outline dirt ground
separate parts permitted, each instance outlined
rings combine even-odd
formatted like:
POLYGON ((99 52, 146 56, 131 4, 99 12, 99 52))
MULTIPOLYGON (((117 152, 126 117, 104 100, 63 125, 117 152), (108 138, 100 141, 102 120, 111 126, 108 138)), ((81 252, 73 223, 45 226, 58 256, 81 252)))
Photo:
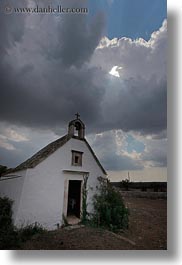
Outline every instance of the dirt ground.
POLYGON ((167 201, 163 199, 132 198, 125 198, 126 204, 130 210, 129 225, 129 229, 118 234, 115 234, 109 231, 88 227, 81 227, 75 226, 75 228, 66 228, 48 232, 42 235, 37 235, 23 245, 23 249, 35 249, 64 250, 131 250, 138 249, 153 250, 163 250, 167 249, 167 201))
POLYGON ((127 198, 125 200, 127 205, 130 210, 130 225, 129 229, 125 234, 126 237, 133 240, 136 244, 135 249, 144 249, 148 250, 153 249, 167 249, 167 200, 163 199, 158 199, 136 198, 127 198))

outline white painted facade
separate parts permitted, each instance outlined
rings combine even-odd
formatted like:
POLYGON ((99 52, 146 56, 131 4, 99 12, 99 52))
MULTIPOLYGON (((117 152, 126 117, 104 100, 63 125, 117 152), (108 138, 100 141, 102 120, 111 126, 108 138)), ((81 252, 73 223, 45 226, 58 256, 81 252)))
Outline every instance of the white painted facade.
POLYGON ((87 200, 88 206, 87 211, 92 212, 92 197, 96 190, 96 186, 99 184, 97 178, 101 176, 106 178, 106 175, 101 168, 84 140, 75 138, 70 138, 66 143, 33 168, 28 168, 22 171, 18 171, 13 174, 8 175, 16 175, 21 177, 19 177, 8 179, 7 175, 0 179, 0 196, 6 196, 14 200, 13 211, 14 224, 18 227, 25 226, 36 222, 42 225, 49 230, 55 229, 63 223, 62 217, 67 215, 68 196, 69 180, 79 180, 83 181, 83 176, 88 173, 88 180, 87 184, 88 192, 88 196, 87 200), (83 152, 82 159, 82 166, 72 166, 72 150, 83 152))

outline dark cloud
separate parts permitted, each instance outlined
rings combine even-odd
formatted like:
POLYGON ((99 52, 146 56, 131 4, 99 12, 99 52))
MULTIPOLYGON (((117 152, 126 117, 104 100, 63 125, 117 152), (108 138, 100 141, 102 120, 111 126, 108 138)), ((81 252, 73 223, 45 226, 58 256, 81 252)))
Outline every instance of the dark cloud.
POLYGON ((128 156, 123 152, 124 148, 123 144, 119 147, 116 140, 116 136, 114 132, 110 131, 98 136, 93 140, 92 145, 105 169, 108 170, 114 170, 118 171, 123 170, 130 170, 128 169, 135 170, 139 170, 144 168, 142 164, 137 159, 133 159, 133 158, 128 156))
MULTIPOLYGON (((25 61, 24 64, 17 65, 15 60, 10 59, 5 53, 0 54, 7 60, 0 65, 0 69, 2 74, 0 78, 1 88, 1 97, 3 100, 0 107, 1 113, 0 115, 1 121, 9 121, 10 123, 21 124, 34 127, 56 127, 57 124, 62 125, 66 121, 74 117, 74 113, 77 111, 81 112, 83 118, 89 117, 90 122, 94 119, 100 111, 100 104, 101 98, 104 93, 104 87, 99 88, 92 82, 97 68, 89 68, 85 63, 90 57, 97 45, 100 39, 103 26, 103 16, 100 14, 89 23, 87 15, 65 15, 63 19, 58 24, 55 17, 48 20, 36 14, 35 20, 39 16, 38 24, 41 21, 40 31, 38 31, 30 17, 27 16, 27 21, 30 25, 26 29, 22 41, 14 47, 14 53, 18 55, 18 60, 25 61), (50 30, 50 21, 54 26, 54 30, 57 24, 57 32, 53 33, 58 36, 58 41, 56 46, 53 42, 51 52, 56 58, 50 57, 48 46, 44 45, 44 56, 40 50, 41 37, 45 37, 44 32, 47 25, 50 30), (28 63, 25 59, 28 58, 28 63)), ((69 5, 82 7, 85 1, 69 1, 69 5)), ((17 15, 16 19, 18 22, 21 15, 17 15)), ((5 28, 6 34, 12 32, 5 28)), ((68 7, 68 1, 64 4, 68 7)), ((49 33, 45 36, 49 39, 49 33)))
POLYGON ((165 139, 160 140, 158 139, 152 139, 147 142, 146 141, 147 147, 144 153, 142 153, 141 157, 142 161, 150 161, 152 166, 157 167, 166 167, 167 165, 167 140, 165 139))
POLYGON ((18 166, 16 165, 25 159, 25 154, 21 153, 16 150, 8 150, 0 147, 0 164, 2 165, 6 165, 8 167, 13 167, 18 166))
POLYGON ((54 128, 58 124, 60 125, 74 117, 74 113, 78 111, 83 114, 82 119, 89 117, 89 121, 94 121, 96 116, 99 120, 100 106, 100 102, 104 92, 104 88, 97 89, 97 87, 92 85, 92 78, 94 71, 73 69, 69 71, 56 72, 52 73, 56 80, 52 80, 52 77, 48 75, 49 80, 47 80, 47 86, 39 89, 40 84, 30 80, 26 83, 22 84, 22 80, 16 80, 16 76, 14 74, 15 82, 11 79, 8 80, 7 75, 0 76, 0 81, 2 85, 1 95, 3 99, 0 107, 1 109, 1 120, 9 121, 10 122, 35 127, 35 126, 40 127, 54 128))
MULTIPOLYGON (((85 15, 64 15, 62 18, 51 15, 35 15, 8 15, 1 17, 1 30, 4 37, 1 46, 0 81, 1 91, 0 119, 9 123, 23 125, 30 127, 47 128, 57 131, 58 126, 65 127, 68 121, 73 118, 74 113, 79 111, 83 119, 88 126, 88 132, 100 132, 113 129, 121 129, 125 131, 134 130, 146 134, 158 134, 166 129, 166 80, 164 75, 160 79, 154 75, 147 79, 143 76, 129 78, 124 76, 122 80, 112 77, 104 70, 100 67, 90 63, 89 59, 92 57, 101 38, 104 27, 104 19, 102 14, 98 14, 94 19, 85 15)), ((61 4, 72 5, 85 6, 85 1, 65 1, 61 4)), ((157 51, 164 48, 164 38, 160 38, 156 47, 157 51)), ((118 53, 114 53, 113 60, 118 57, 118 53)), ((137 53, 136 46, 133 53, 137 53)), ((140 46, 140 56, 142 56, 141 48, 140 46)), ((141 64, 138 60, 136 64, 141 64)))
MULTIPOLYGON (((0 0, 0 13, 1 11, 0 18, 0 28, 1 38, 0 45, 1 63, 5 53, 6 54, 7 54, 7 50, 18 42, 20 41, 24 33, 24 29, 25 15, 21 15, 17 17, 17 14, 11 13, 13 14, 6 14, 5 8, 8 6, 12 7, 14 3, 13 1, 0 0)), ((20 6, 22 5, 27 6, 27 2, 24 0, 19 0, 18 2, 20 6)))
POLYGON ((167 125, 167 87, 166 80, 162 80, 158 81, 153 76, 150 80, 146 80, 142 78, 134 79, 130 79, 123 82, 118 81, 112 88, 107 90, 103 105, 103 112, 106 118, 106 122, 102 125, 105 130, 114 128, 117 129, 121 129, 125 131, 133 130, 141 133, 148 134, 155 134, 159 133, 165 129, 167 125))
POLYGON ((61 59, 63 64, 67 67, 74 65, 80 67, 83 63, 88 62, 94 50, 97 46, 102 36, 103 29, 104 25, 104 17, 102 13, 101 13, 94 17, 93 22, 89 23, 86 15, 65 15, 60 25, 60 30, 61 34, 59 36, 59 43, 57 49, 55 50, 54 57, 61 59))

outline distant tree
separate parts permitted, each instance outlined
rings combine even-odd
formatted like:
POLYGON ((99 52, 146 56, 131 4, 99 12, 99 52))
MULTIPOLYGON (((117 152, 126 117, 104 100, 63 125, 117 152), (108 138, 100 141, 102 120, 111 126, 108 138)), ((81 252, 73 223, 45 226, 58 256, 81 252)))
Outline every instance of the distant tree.
POLYGON ((120 183, 120 187, 125 189, 127 192, 129 189, 130 180, 128 179, 124 179, 126 180, 122 180, 120 183))
POLYGON ((129 186, 131 182, 130 180, 130 176, 128 171, 128 177, 120 182, 120 188, 124 188, 127 192, 129 190, 129 186))

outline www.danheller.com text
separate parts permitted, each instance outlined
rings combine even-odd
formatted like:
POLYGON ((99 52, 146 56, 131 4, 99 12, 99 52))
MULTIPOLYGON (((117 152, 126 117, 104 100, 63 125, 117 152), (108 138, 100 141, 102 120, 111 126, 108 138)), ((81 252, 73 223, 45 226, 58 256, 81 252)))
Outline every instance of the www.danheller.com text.
POLYGON ((6 5, 4 8, 4 12, 8 14, 15 13, 34 13, 49 14, 54 13, 71 14, 69 13, 76 14, 86 14, 89 12, 88 8, 84 7, 64 7, 60 5, 57 5, 56 7, 49 5, 45 7, 41 7, 37 5, 36 7, 14 7, 10 5, 6 5))

